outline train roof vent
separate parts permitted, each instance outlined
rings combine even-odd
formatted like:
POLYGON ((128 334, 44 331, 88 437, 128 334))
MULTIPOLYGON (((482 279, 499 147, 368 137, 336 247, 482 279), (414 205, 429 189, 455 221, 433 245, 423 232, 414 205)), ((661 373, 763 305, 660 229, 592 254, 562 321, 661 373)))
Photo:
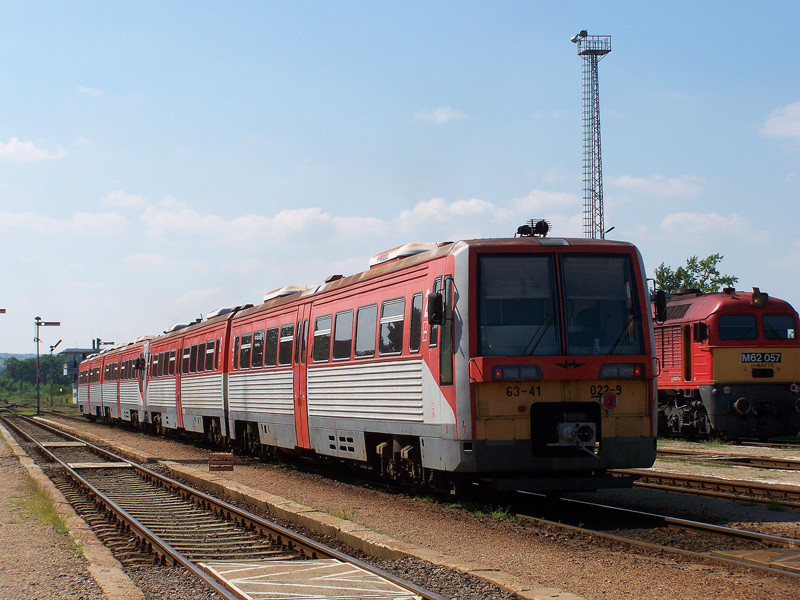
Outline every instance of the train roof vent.
POLYGON ((207 319, 210 319, 222 315, 228 314, 234 310, 232 307, 222 307, 212 311, 207 314, 207 319))
POLYGON ((676 296, 694 294, 701 294, 701 290, 698 288, 679 288, 671 295, 676 296))
POLYGON ((679 305, 669 306, 667 309, 667 320, 671 320, 678 319, 682 318, 688 311, 691 304, 681 304, 679 305))
POLYGON ((421 253, 431 251, 436 249, 440 246, 435 243, 409 243, 374 255, 369 262, 369 267, 372 268, 390 261, 404 258, 421 253))
POLYGON ((176 323, 170 327, 165 330, 164 333, 168 333, 182 329, 187 327, 191 324, 189 323, 176 323))
POLYGON ((264 294, 263 303, 273 299, 307 291, 313 289, 309 286, 285 286, 283 287, 264 294))
POLYGON ((141 336, 136 339, 135 342, 141 342, 151 340, 155 338, 155 336, 151 335, 144 335, 146 336, 141 336))

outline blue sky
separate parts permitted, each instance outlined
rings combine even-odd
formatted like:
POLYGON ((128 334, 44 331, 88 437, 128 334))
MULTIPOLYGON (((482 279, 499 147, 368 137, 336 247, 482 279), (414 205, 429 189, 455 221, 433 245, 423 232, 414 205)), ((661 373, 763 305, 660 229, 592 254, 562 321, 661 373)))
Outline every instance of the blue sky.
POLYGON ((599 63, 606 227, 615 227, 608 237, 636 243, 650 273, 661 261, 676 268, 692 255, 724 254, 721 272, 739 276, 739 290, 757 286, 800 307, 800 49, 793 39, 800 17, 798 2, 240 2, 0 2, 0 285, 0 352, 32 353, 35 316, 63 322, 60 329, 42 329, 44 348, 62 338, 64 346, 87 346, 94 337, 121 342, 199 317, 218 307, 260 301, 265 292, 289 284, 316 284, 332 273, 352 274, 366 268, 370 255, 406 242, 509 236, 528 218, 549 218, 557 236, 582 237, 582 64, 569 38, 583 28, 593 35, 611 35, 613 52, 599 63))

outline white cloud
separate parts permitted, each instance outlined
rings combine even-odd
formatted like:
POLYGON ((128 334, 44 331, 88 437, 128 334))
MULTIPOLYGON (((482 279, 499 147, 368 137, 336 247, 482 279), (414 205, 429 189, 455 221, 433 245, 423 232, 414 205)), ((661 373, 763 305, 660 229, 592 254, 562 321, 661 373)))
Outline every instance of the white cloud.
POLYGON ((37 147, 33 142, 24 142, 15 137, 11 137, 7 143, 0 142, 0 160, 5 160, 13 162, 38 162, 48 160, 56 160, 64 158, 67 154, 63 148, 60 148, 54 152, 51 152, 46 149, 37 147))
POLYGON ((109 192, 101 201, 102 203, 112 206, 126 208, 142 208, 144 207, 149 203, 145 197, 138 195, 126 193, 120 190, 109 192))
POLYGON ((653 196, 683 198, 695 198, 702 192, 703 177, 697 176, 665 177, 661 175, 655 175, 648 177, 636 177, 625 175, 618 177, 608 177, 604 180, 609 186, 633 193, 653 196))
POLYGON ((572 211, 577 207, 581 206, 582 199, 576 194, 569 193, 551 192, 539 190, 533 190, 527 196, 514 200, 514 207, 518 211, 536 216, 534 213, 540 214, 546 211, 559 210, 563 211, 566 210, 572 211))
POLYGON ((416 113, 414 120, 424 122, 430 122, 438 124, 466 119, 468 115, 458 110, 448 107, 441 107, 433 110, 421 110, 416 113))
POLYGON ((69 233, 91 234, 100 236, 115 235, 124 231, 127 227, 127 222, 125 218, 115 213, 76 213, 70 217, 60 219, 28 212, 13 213, 9 212, 0 212, 0 231, 18 232, 22 231, 36 234, 51 235, 69 233))
POLYGON ((785 138, 800 138, 800 102, 795 102, 784 106, 776 108, 769 116, 760 129, 761 133, 770 137, 785 138))
POLYGON ((102 91, 96 88, 94 88, 79 86, 78 89, 79 93, 86 95, 93 96, 98 96, 102 95, 102 91))
POLYGON ((767 236, 766 232, 758 230, 751 221, 735 213, 726 216, 715 213, 682 212, 668 215, 659 223, 659 229, 664 233, 674 237, 703 237, 708 238, 721 237, 730 238, 735 235, 741 240, 750 242, 756 239, 762 239, 767 236))

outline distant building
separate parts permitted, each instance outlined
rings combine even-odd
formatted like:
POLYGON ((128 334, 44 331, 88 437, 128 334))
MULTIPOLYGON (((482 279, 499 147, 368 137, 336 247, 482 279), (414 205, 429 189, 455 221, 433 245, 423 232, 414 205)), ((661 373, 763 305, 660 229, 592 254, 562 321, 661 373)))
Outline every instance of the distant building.
POLYGON ((73 384, 77 384, 78 372, 78 367, 81 361, 85 359, 89 355, 97 353, 97 350, 93 348, 88 349, 76 348, 69 348, 57 353, 64 357, 63 375, 71 378, 73 384))

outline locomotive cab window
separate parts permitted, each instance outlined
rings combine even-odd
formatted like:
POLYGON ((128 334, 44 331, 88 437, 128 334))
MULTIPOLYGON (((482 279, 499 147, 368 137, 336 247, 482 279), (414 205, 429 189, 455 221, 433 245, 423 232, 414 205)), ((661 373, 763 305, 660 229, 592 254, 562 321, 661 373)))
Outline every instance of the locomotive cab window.
MULTIPOLYGON (((486 255, 478 258, 478 316, 479 350, 481 356, 514 356, 559 354, 558 333, 560 329, 556 305, 555 270, 552 256, 530 255, 486 255)), ((432 326, 430 345, 434 345, 436 337, 432 326)))
POLYGON ((600 256, 571 255, 562 257, 562 271, 567 339, 567 354, 642 354, 644 350, 641 313, 630 257, 606 255, 600 256))
POLYGON ((797 335, 796 323, 793 315, 773 315, 768 314, 763 316, 764 337, 768 339, 789 340, 796 339, 797 335))
POLYGON ((757 335, 756 320, 755 315, 749 314, 737 314, 733 315, 720 315, 717 322, 719 338, 723 340, 747 340, 756 339, 757 335))
POLYGON ((404 297, 383 302, 381 308, 380 330, 379 341, 379 354, 383 355, 388 354, 397 354, 402 352, 403 344, 403 338, 405 303, 404 297))

